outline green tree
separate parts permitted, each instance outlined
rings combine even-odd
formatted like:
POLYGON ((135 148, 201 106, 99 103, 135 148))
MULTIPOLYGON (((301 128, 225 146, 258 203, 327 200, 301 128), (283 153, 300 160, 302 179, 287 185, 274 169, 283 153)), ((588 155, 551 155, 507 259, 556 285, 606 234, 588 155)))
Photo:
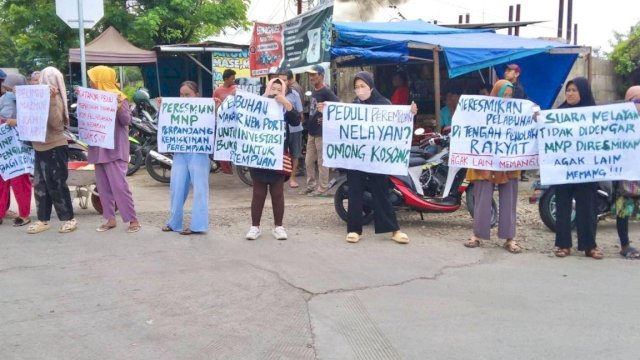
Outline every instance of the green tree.
POLYGON ((621 90, 625 89, 632 84, 636 85, 640 85, 640 22, 632 28, 628 34, 615 33, 616 43, 613 50, 609 55, 614 64, 616 73, 620 76, 623 82, 621 90))
MULTIPOLYGON (((86 31, 87 43, 109 26, 113 25, 130 41, 137 46, 149 49, 156 45, 187 43, 201 40, 207 36, 216 34, 225 27, 247 28, 248 22, 246 18, 247 0, 104 0, 105 8, 105 16, 93 29, 86 31)), ((55 0, 0 0, 0 67, 17 67, 26 73, 50 64, 64 70, 67 66, 68 48, 79 47, 78 30, 70 28, 55 15, 55 0)))

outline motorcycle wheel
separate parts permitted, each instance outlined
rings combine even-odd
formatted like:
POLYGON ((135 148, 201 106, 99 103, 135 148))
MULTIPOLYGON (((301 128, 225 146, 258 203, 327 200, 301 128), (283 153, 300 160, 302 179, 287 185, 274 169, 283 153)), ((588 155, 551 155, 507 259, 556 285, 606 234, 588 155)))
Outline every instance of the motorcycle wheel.
POLYGON ((253 186, 253 182, 250 174, 249 167, 243 166, 236 166, 234 165, 235 170, 238 176, 242 182, 249 186, 253 186))
POLYGON ((69 147, 68 156, 68 161, 88 161, 87 153, 84 151, 78 149, 70 148, 69 147))
POLYGON ((126 175, 129 176, 133 175, 137 170, 141 167, 145 160, 142 153, 142 149, 140 145, 134 143, 130 143, 130 156, 126 175))
MULTIPOLYGON (((556 189, 554 186, 550 186, 539 199, 539 213, 540 217, 543 222, 552 232, 556 232, 556 189)), ((575 220, 575 201, 573 201, 572 211, 571 216, 571 226, 572 230, 576 225, 575 220)))
MULTIPOLYGON (((334 204, 335 210, 338 215, 344 222, 348 222, 348 189, 347 182, 343 181, 338 187, 335 193, 334 198, 334 204)), ((372 207, 366 204, 366 199, 363 205, 363 223, 364 225, 368 224, 372 222, 374 218, 374 211, 372 207)), ((366 190, 363 199, 371 198, 371 194, 367 195, 366 190)))
MULTIPOLYGON (((472 218, 474 217, 474 206, 475 202, 472 189, 474 188, 470 185, 465 192, 466 201, 466 205, 469 213, 472 218)), ((497 226, 498 222, 498 210, 497 205, 494 198, 492 199, 491 208, 491 227, 497 226)))
MULTIPOLYGON (((145 166, 149 174, 153 179, 162 183, 169 183, 171 174, 171 167, 153 158, 151 154, 147 154, 145 161, 145 166)), ((171 154, 165 153, 164 152, 163 156, 171 157, 171 154)))

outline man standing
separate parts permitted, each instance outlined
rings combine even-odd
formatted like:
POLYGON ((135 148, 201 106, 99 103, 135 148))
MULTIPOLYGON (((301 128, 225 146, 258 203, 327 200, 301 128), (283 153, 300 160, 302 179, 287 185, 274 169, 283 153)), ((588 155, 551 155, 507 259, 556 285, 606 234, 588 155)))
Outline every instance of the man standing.
POLYGON ((318 105, 322 104, 326 101, 338 102, 339 98, 325 85, 324 80, 325 69, 319 65, 313 65, 310 69, 306 71, 309 75, 309 80, 314 89, 311 96, 309 112, 309 120, 307 125, 308 133, 305 162, 306 167, 307 185, 300 193, 312 196, 326 196, 329 185, 329 168, 323 167, 322 138, 322 112, 318 110, 318 105), (317 161, 318 177, 316 180, 316 163, 317 161))
MULTIPOLYGON (((528 99, 525 89, 519 81, 519 77, 521 74, 521 69, 519 65, 513 63, 506 65, 504 72, 504 78, 513 84, 513 93, 512 98, 519 99, 528 99)), ((528 181, 529 179, 526 175, 525 170, 521 171, 520 181, 528 181)))
MULTIPOLYGON (((214 90, 213 96, 217 109, 224 100, 230 95, 235 94, 236 90, 235 78, 236 72, 231 69, 225 69, 222 76, 223 84, 214 90)), ((230 161, 220 161, 221 169, 224 174, 233 174, 232 166, 230 161)))
POLYGON ((303 127, 304 117, 303 106, 302 87, 295 81, 292 70, 282 70, 279 77, 287 84, 288 89, 291 89, 291 92, 288 91, 286 96, 300 115, 300 124, 297 126, 293 126, 289 125, 288 148, 292 158, 292 174, 289 181, 290 188, 298 188, 299 186, 296 180, 296 176, 302 152, 303 127))

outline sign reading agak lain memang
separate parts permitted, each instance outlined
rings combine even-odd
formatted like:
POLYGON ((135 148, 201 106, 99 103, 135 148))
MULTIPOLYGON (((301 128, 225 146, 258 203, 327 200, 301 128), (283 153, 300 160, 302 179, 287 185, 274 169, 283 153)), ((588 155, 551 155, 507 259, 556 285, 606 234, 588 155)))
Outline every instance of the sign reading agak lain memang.
POLYGON ((541 184, 553 184, 594 182, 608 180, 640 180, 640 167, 637 162, 640 157, 640 117, 633 103, 620 103, 610 105, 572 108, 542 111, 539 120, 539 143, 541 184))
POLYGON ((160 109, 158 139, 158 147, 160 152, 186 153, 205 153, 209 154, 213 153, 214 146, 215 120, 215 105, 213 99, 209 98, 190 98, 183 97, 179 98, 163 98, 160 109))
POLYGON ((535 104, 526 100, 491 97, 475 95, 461 95, 456 110, 452 119, 452 125, 450 146, 449 165, 454 167, 501 171, 509 171, 529 169, 537 169, 539 165, 537 137, 537 125, 533 117, 535 104))
POLYGON ((323 109, 323 166, 335 168, 342 168, 382 174, 397 175, 407 175, 413 131, 413 116, 409 106, 352 104, 330 102, 326 102, 323 109))

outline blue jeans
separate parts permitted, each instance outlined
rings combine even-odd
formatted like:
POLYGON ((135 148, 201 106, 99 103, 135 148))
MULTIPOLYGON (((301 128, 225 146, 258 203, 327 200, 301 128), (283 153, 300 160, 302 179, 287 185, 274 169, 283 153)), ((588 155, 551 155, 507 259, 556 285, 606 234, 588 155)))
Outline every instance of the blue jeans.
POLYGON ((175 153, 173 158, 173 162, 171 171, 170 190, 170 217, 167 224, 171 229, 178 232, 183 230, 183 226, 184 204, 187 198, 189 191, 189 185, 193 186, 193 206, 191 212, 192 217, 190 230, 200 232, 207 232, 209 223, 208 208, 210 163, 208 154, 175 153))

